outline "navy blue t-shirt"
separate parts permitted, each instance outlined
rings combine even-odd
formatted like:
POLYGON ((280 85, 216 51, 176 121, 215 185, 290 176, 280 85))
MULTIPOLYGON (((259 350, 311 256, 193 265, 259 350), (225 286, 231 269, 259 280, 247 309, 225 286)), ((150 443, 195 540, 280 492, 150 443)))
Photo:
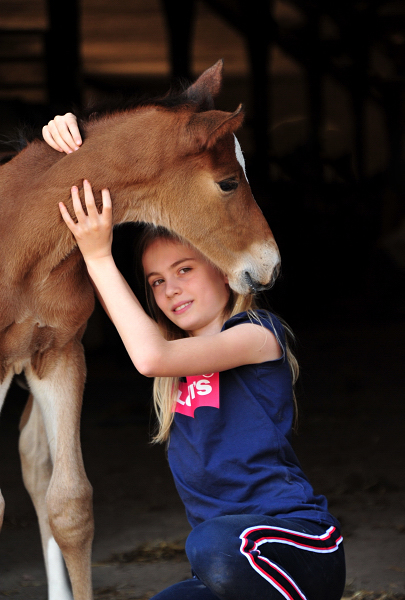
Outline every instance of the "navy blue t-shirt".
MULTIPOLYGON (((218 516, 236 514, 261 514, 284 518, 302 518, 328 525, 340 526, 338 522, 328 511, 325 496, 316 495, 304 474, 291 446, 291 435, 294 408, 291 372, 285 353, 285 331, 277 317, 265 311, 257 311, 261 324, 274 333, 278 339, 283 352, 281 359, 252 365, 246 365, 219 373, 219 408, 210 406, 199 406, 192 417, 176 412, 172 426, 168 451, 168 458, 178 492, 185 505, 188 520, 193 527, 203 521, 218 516)), ((241 313, 226 321, 222 330, 252 321, 246 313, 241 313)))

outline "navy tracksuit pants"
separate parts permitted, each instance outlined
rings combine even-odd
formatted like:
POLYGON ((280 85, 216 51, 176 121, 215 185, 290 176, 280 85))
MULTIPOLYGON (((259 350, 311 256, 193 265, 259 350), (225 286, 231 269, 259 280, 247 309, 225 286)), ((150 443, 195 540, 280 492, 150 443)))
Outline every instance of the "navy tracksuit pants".
POLYGON ((155 595, 152 600, 283 600, 340 600, 343 593, 345 581, 345 563, 342 539, 339 531, 334 526, 328 527, 300 519, 279 519, 268 516, 252 515, 229 515, 208 520, 195 527, 187 539, 186 552, 192 568, 193 578, 176 584, 155 595))

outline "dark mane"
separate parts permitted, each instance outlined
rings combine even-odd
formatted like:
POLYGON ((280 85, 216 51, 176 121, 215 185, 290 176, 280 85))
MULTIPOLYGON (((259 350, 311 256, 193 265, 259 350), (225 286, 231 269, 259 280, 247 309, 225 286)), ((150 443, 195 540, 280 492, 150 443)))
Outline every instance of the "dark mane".
MULTIPOLYGON (((155 106, 173 110, 180 109, 188 105, 197 108, 198 112, 208 110, 213 107, 213 102, 210 97, 198 98, 198 94, 191 99, 184 93, 190 84, 185 81, 180 81, 163 96, 151 98, 145 94, 142 96, 126 95, 122 93, 117 93, 112 97, 105 100, 90 103, 82 109, 72 108, 72 112, 77 116, 79 128, 84 141, 85 138, 86 124, 92 122, 96 121, 104 117, 129 111, 145 106, 155 106)), ((15 138, 6 141, 6 145, 10 147, 10 156, 5 157, 1 162, 6 162, 21 151, 30 143, 36 140, 43 140, 42 135, 42 128, 32 126, 24 124, 17 129, 15 138)))
POLYGON ((101 118, 105 116, 137 109, 144 106, 158 106, 170 109, 175 109, 190 103, 190 100, 185 96, 184 92, 188 85, 185 81, 180 87, 173 88, 163 96, 154 97, 152 98, 146 94, 141 96, 127 95, 116 92, 113 97, 91 103, 82 110, 75 113, 83 123, 92 120, 101 118))

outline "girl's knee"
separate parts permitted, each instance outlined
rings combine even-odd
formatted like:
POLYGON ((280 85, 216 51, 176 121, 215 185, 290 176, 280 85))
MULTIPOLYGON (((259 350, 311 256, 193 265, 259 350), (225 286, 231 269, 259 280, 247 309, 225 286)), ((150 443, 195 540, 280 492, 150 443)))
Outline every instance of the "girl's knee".
POLYGON ((194 563, 199 564, 202 559, 203 563, 205 559, 208 555, 215 555, 223 551, 223 549, 228 547, 230 543, 230 534, 227 527, 226 517, 217 517, 203 522, 194 528, 187 538, 186 545, 186 553, 192 565, 194 563))
POLYGON ((239 562, 241 557, 239 552, 240 540, 237 536, 230 532, 229 524, 225 518, 220 517, 205 522, 197 526, 190 534, 186 543, 186 552, 192 568, 194 572, 202 582, 220 597, 234 585, 241 566, 239 562))

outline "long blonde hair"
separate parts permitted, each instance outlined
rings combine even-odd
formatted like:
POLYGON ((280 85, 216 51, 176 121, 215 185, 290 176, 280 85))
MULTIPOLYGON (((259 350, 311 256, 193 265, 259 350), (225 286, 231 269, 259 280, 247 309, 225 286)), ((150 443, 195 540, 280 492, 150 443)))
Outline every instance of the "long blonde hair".
MULTIPOLYGON (((152 443, 161 443, 168 440, 174 416, 173 407, 177 399, 179 386, 179 377, 155 377, 153 387, 153 401, 157 419, 156 432, 152 439, 152 443)), ((149 285, 142 270, 147 306, 150 314, 157 323, 164 337, 167 341, 188 337, 188 333, 181 329, 166 317, 156 304, 152 289, 149 285)), ((253 318, 260 321, 260 317, 255 312, 257 308, 254 294, 244 296, 235 292, 230 288, 230 297, 224 311, 223 322, 242 312, 247 312, 253 318)), ((138 243, 138 255, 140 264, 145 251, 155 240, 160 238, 170 241, 176 241, 189 246, 188 242, 163 227, 147 225, 144 230, 138 243)), ((288 326, 283 322, 286 333, 286 358, 289 364, 294 386, 299 374, 299 369, 297 361, 290 348, 287 338, 293 339, 292 333, 288 326)), ((297 413, 296 401, 294 396, 295 413, 297 413)))

